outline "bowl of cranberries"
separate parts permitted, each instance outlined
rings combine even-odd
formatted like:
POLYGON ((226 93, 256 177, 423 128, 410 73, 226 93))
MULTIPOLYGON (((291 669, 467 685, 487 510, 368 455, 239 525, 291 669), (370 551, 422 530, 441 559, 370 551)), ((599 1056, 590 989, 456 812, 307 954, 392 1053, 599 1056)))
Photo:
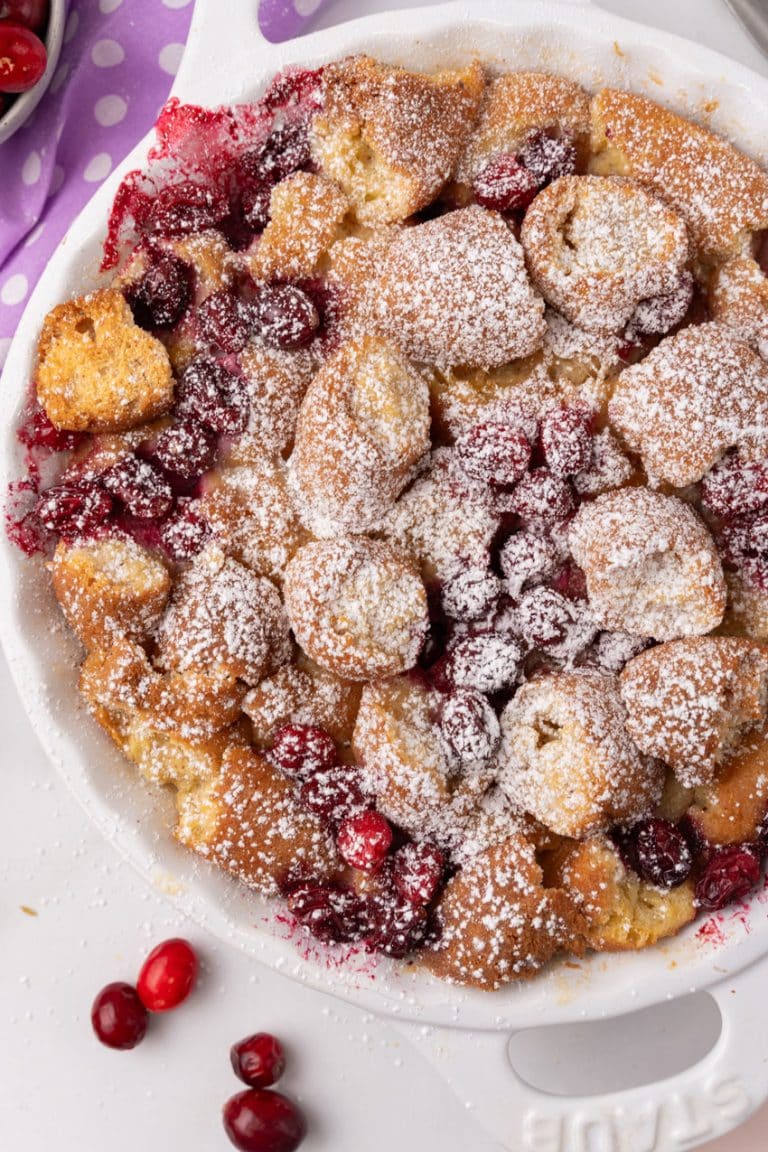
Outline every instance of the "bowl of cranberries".
POLYGON ((45 92, 57 63, 63 39, 68 0, 0 0, 0 143, 6 140, 28 119, 45 92))

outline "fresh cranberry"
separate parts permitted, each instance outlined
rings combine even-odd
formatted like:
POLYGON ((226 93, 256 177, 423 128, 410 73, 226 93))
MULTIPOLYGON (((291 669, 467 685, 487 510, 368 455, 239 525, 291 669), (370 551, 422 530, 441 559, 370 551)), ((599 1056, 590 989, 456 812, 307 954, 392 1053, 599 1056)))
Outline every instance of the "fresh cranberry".
POLYGON ((31 30, 20 23, 10 20, 2 20, 0 24, 0 92, 13 94, 26 92, 35 86, 43 76, 47 62, 47 52, 42 40, 31 30))
POLYGON ((245 431, 249 416, 249 402, 246 384, 242 379, 226 369, 219 361, 199 356, 184 370, 177 387, 177 412, 197 420, 213 431, 227 435, 237 435, 245 431))
POLYGON ((195 501, 179 500, 176 513, 163 523, 160 530, 161 542, 169 556, 174 560, 180 562, 191 560, 201 551, 210 535, 209 527, 194 511, 195 501))
POLYGON ((137 991, 142 1002, 148 1010, 157 1013, 166 1012, 177 1007, 187 999, 195 984, 198 971, 198 961, 195 951, 187 941, 181 938, 172 938, 161 943, 150 952, 141 969, 137 983, 137 991))
POLYGON ((485 483, 493 483, 499 485, 513 485, 525 474, 531 458, 531 446, 524 434, 510 425, 498 422, 487 422, 473 426, 456 441, 456 449, 464 471, 472 477, 485 483))
POLYGON ((499 741, 499 725, 495 713, 481 693, 470 689, 455 689, 442 700, 439 720, 440 732, 450 754, 460 765, 487 763, 492 756, 499 741))
POLYGON ((510 637, 498 632, 486 631, 462 637, 448 649, 444 674, 449 686, 472 689, 482 693, 495 693, 511 686, 515 681, 523 655, 521 647, 510 637))
POLYGON ((263 284, 255 287, 249 306, 251 310, 255 326, 266 343, 284 350, 296 350, 311 342, 319 326, 319 315, 310 297, 300 288, 287 284, 263 284))
POLYGON ((24 421, 17 431, 17 438, 25 446, 32 449, 42 449, 52 452, 62 452, 74 450, 85 440, 85 434, 56 428, 42 408, 34 408, 25 417, 24 421))
POLYGON ((693 865, 692 853, 685 837, 676 826, 661 817, 650 817, 633 826, 623 839, 624 852, 628 862, 641 879, 650 884, 663 888, 675 888, 688 878, 693 865))
POLYGON ((350 865, 362 871, 373 872, 380 868, 386 857, 392 842, 392 829, 385 817, 374 810, 369 810, 343 820, 337 836, 337 847, 342 858, 350 865))
POLYGON ((627 334, 630 339, 665 334, 684 320, 690 307, 694 292, 694 279, 690 272, 684 271, 677 287, 670 292, 643 300, 637 306, 627 327, 627 334))
POLYGON ((526 209, 535 197, 540 186, 535 175, 520 163, 516 157, 510 154, 502 153, 490 161, 475 178, 473 186, 475 200, 483 207, 500 212, 506 212, 526 209))
POLYGON ((365 904, 357 894, 350 889, 331 884, 308 883, 297 884, 289 891, 287 899, 289 909, 304 926, 317 938, 329 943, 349 943, 360 939, 364 933, 367 925, 365 904))
POLYGON ((300 802, 331 827, 339 826, 345 819, 362 813, 368 806, 359 785, 353 775, 354 770, 344 766, 335 766, 330 768, 317 770, 302 784, 299 794, 300 802))
POLYGON ((47 20, 49 7, 48 0, 0 0, 0 20, 10 20, 22 25, 33 31, 40 31, 44 26, 47 20))
POLYGON ((469 621, 477 619, 487 614, 499 597, 501 590, 501 581, 489 568, 467 567, 459 570, 444 582, 441 595, 442 607, 447 617, 455 620, 469 621))
POLYGON ((760 865, 757 853, 751 846, 737 844, 718 848, 712 853, 696 886, 696 899, 699 906, 708 910, 718 910, 731 903, 744 898, 756 885, 760 878, 760 865))
POLYGON ((426 905, 402 897, 395 887, 378 892, 369 903, 370 930, 367 939, 368 948, 393 958, 402 959, 419 947, 423 943, 427 921, 426 905))
POLYGON ((223 1108, 223 1121, 225 1130, 232 1144, 241 1152, 293 1152, 301 1143, 306 1133, 306 1125, 302 1114, 294 1103, 277 1091, 249 1088, 230 1098, 223 1108))
POLYGON ((317 726, 302 724, 290 724, 282 727, 275 734, 269 756, 270 760, 282 771, 288 775, 306 778, 321 770, 329 769, 337 763, 337 751, 335 741, 325 730, 317 726))
POLYGON ((236 353, 242 351, 250 337, 252 326, 248 308, 238 297, 226 289, 221 289, 212 293, 197 306, 196 315, 199 334, 203 341, 216 346, 226 353, 236 353))
POLYGON ((186 262, 169 253, 153 253, 150 258, 150 264, 139 281, 128 290, 127 297, 137 324, 148 330, 168 328, 173 327, 180 320, 187 310, 190 302, 192 269, 186 262))
POLYGON ((768 466, 761 463, 741 460, 736 453, 727 455, 710 470, 701 482, 701 500, 704 507, 716 516, 726 519, 758 512, 768 504, 768 466))
POLYGON ((517 617, 520 634, 531 648, 543 648, 560 643, 565 639, 572 621, 572 614, 567 600, 553 589, 546 587, 535 587, 524 594, 517 608, 517 617))
POLYGON ((560 407, 550 411, 544 416, 541 426, 541 444, 547 466, 555 476, 564 477, 575 474, 588 468, 592 459, 592 418, 589 413, 576 408, 560 407))
POLYGON ((562 177, 574 174, 576 167, 576 150, 572 141, 565 137, 553 136, 545 130, 536 130, 529 136, 518 157, 520 163, 534 175, 540 187, 562 177))
POLYGON ((261 1032, 249 1036, 233 1045, 230 1050, 230 1060, 235 1075, 251 1088, 267 1088, 276 1083, 284 1073, 286 1061, 282 1044, 276 1037, 268 1033, 261 1032))
POLYGON ((165 186, 153 199, 145 224, 147 230, 154 233, 174 235, 200 231, 216 227, 227 216, 228 206, 226 200, 209 187, 185 181, 178 184, 165 186))
POLYGON ((36 506, 36 515, 45 528, 69 538, 88 535, 94 531, 109 518, 112 508, 112 499, 108 492, 98 483, 64 483, 51 488, 42 494, 36 506))
POLYGON ((145 1037, 148 1021, 147 1011, 139 996, 135 987, 125 982, 113 982, 104 987, 95 998, 91 1012, 91 1020, 94 1031, 100 1042, 111 1048, 122 1050, 133 1049, 145 1037))
POLYGON ((430 903, 437 891, 441 882, 446 862, 444 854, 436 845, 424 841, 409 843, 400 848, 393 857, 392 880, 394 885, 401 897, 412 904, 423 905, 430 903))
POLYGON ((554 572, 557 561, 557 555, 553 544, 547 538, 527 533, 516 533, 508 538, 500 551, 499 560, 502 572, 510 595, 517 599, 527 583, 544 580, 554 572))
POLYGON ((552 527, 565 520, 574 509, 574 501, 572 491, 567 481, 544 468, 539 468, 525 475, 510 495, 510 509, 516 513, 525 524, 533 529, 538 529, 552 527))
POLYGON ((213 466, 216 456, 216 440, 212 433, 199 422, 191 418, 187 417, 177 423, 173 424, 158 435, 153 451, 153 456, 164 470, 184 481, 194 481, 213 466))
POLYGON ((108 492, 121 501, 131 515, 141 519, 160 519, 170 510, 173 500, 171 486, 161 472, 148 461, 130 455, 121 459, 101 476, 101 482, 108 492))

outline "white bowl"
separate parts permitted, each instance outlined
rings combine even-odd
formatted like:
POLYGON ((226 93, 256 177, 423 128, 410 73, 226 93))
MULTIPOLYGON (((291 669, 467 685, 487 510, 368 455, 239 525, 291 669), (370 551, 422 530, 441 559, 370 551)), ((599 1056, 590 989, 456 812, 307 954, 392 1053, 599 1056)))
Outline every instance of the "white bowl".
POLYGON ((6 140, 29 118, 49 86, 58 61, 63 40, 68 4, 68 0, 50 0, 48 25, 45 40, 47 55, 47 62, 43 76, 32 89, 15 97, 12 103, 4 115, 0 116, 0 143, 6 140))

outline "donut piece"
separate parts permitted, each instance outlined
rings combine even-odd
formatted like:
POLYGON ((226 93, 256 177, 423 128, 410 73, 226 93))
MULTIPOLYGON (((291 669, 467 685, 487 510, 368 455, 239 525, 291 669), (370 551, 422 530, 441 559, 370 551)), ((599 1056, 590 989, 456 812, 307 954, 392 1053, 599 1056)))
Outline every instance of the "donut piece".
POLYGON ((616 677, 596 670, 584 669, 573 672, 561 672, 525 683, 506 706, 501 717, 502 736, 500 785, 516 809, 532 814, 540 823, 559 835, 582 838, 616 823, 631 822, 649 811, 661 795, 663 776, 660 767, 640 754, 625 729, 625 714, 616 677))
POLYGON ((638 747, 646 754, 666 761, 684 787, 710 784, 719 765, 738 749, 747 732, 765 719, 768 687, 768 649, 749 639, 706 636, 675 640, 647 650, 629 661, 621 675, 621 693, 627 712, 627 728, 638 747))
POLYGON ((382 64, 367 56, 357 55, 329 64, 323 71, 323 111, 314 117, 312 128, 312 154, 322 173, 337 183, 351 201, 359 221, 372 224, 403 220, 431 202, 451 175, 477 117, 485 84, 483 68, 476 62, 461 71, 444 71, 429 76, 382 64))
POLYGON ((256 281, 285 280, 312 277, 317 271, 320 260, 342 233, 340 227, 350 207, 349 200, 337 186, 322 176, 301 171, 275 185, 270 198, 270 221, 246 258, 250 273, 256 281))
POLYGON ((343 760, 347 759, 361 694, 361 684, 344 680, 321 668, 299 650, 293 663, 285 665, 248 692, 243 703, 243 710, 251 721, 254 742, 258 748, 270 748, 276 732, 286 724, 305 724, 319 727, 327 731, 336 742, 343 760))
POLYGON ((346 531, 360 532, 375 527, 411 478, 417 464, 430 448, 429 394, 427 386, 395 346, 374 336, 343 345, 315 376, 301 406, 291 467, 301 519, 316 535, 325 536, 346 531))
POLYGON ((735 257, 722 265, 713 272, 709 288, 708 301, 713 318, 727 325, 764 358, 768 360, 768 279, 756 261, 746 257, 735 257))
POLYGON ((590 176, 564 176, 540 192, 527 211, 521 231, 521 240, 533 282, 546 301, 583 329, 600 333, 618 332, 626 326, 640 301, 672 292, 678 287, 690 253, 686 228, 679 216, 642 188, 631 183, 590 176))
POLYGON ((321 667, 347 680, 368 680, 404 672, 415 664, 429 627, 425 589, 412 563, 388 544, 361 537, 339 537, 333 540, 307 543, 298 551, 285 570, 284 590, 286 611, 300 647, 321 667))
POLYGON ((608 409, 609 419, 631 450, 640 454, 649 477, 682 488, 701 479, 729 448, 738 446, 745 460, 763 459, 768 451, 768 365, 726 325, 712 322, 686 328, 665 339, 639 363, 624 370, 618 378, 608 409))
POLYGON ((240 373, 246 384, 249 404, 249 421, 244 438, 238 445, 237 452, 244 452, 250 448, 253 454, 270 459, 280 456, 287 457, 292 449, 301 404, 316 369, 311 353, 306 349, 291 351, 270 348, 257 337, 252 337, 245 349, 237 356, 240 373))
POLYGON ((737 571, 726 571, 725 576, 728 589, 728 603, 725 615, 719 631, 723 635, 745 636, 756 640, 768 642, 768 593, 761 588, 753 585, 745 575, 737 571))
POLYGON ((715 542, 698 516, 684 501, 644 488, 630 487, 604 493, 580 508, 572 522, 567 539, 575 562, 585 571, 590 608, 601 627, 666 640, 709 632, 721 623, 728 598, 725 581, 715 542))
POLYGON ((752 232, 768 228, 768 174, 754 161, 719 136, 640 95, 626 91, 603 89, 594 96, 591 107, 593 160, 590 168, 601 175, 616 174, 633 178, 669 204, 685 220, 697 250, 707 261, 718 262, 742 251, 752 232))
POLYGON ((692 802, 686 811, 687 822, 705 842, 716 845, 755 842, 768 812, 768 742, 764 725, 747 735, 741 747, 721 765, 712 781, 693 790, 692 802))
POLYGON ((384 256, 380 279, 377 314, 381 325, 410 358, 444 368, 459 365, 489 369, 528 355, 541 347, 545 331, 543 302, 534 291, 527 276, 522 250, 507 222, 497 213, 472 205, 404 230, 389 247, 384 256))
POLYGON ((161 342, 135 324, 129 307, 122 294, 115 289, 105 289, 69 301, 56 307, 46 316, 38 347, 36 383, 38 399, 56 428, 85 432, 123 431, 140 425, 168 411, 173 401, 174 383, 168 356, 161 342))

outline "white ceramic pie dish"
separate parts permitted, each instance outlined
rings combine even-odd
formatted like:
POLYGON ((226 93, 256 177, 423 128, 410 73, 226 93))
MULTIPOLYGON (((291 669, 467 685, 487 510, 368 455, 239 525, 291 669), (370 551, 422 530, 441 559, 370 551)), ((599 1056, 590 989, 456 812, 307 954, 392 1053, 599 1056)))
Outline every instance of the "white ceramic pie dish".
MULTIPOLYGON (((24 559, 2 536, 0 540, 0 633, 25 708, 51 760, 104 834, 135 866, 196 921, 255 958, 303 982, 381 1013, 437 1027, 427 1052, 464 1098, 483 1100, 478 1114, 508 1149, 638 1152, 692 1147, 735 1126, 768 1097, 768 1046, 762 982, 768 970, 768 906, 758 894, 747 909, 732 910, 702 939, 700 921, 676 939, 646 952, 593 957, 576 966, 556 968, 532 982, 491 994, 451 988, 420 972, 356 957, 343 967, 319 949, 303 953, 266 903, 178 847, 169 836, 173 805, 158 802, 86 713, 77 695, 74 671, 80 653, 61 622, 43 567, 24 559), (504 1055, 509 1032, 527 1027, 615 1015, 707 987, 720 1005, 724 1029, 715 1047, 697 1067, 662 1083, 604 1097, 572 1100, 535 1093, 515 1077, 504 1055)), ((511 67, 532 67, 562 72, 590 87, 607 83, 642 91, 688 115, 702 117, 761 160, 768 161, 768 81, 725 58, 677 38, 607 15, 583 0, 547 4, 518 0, 485 0, 481 5, 460 3, 374 16, 284 45, 268 45, 259 35, 252 3, 241 0, 227 6, 225 20, 217 0, 198 0, 186 55, 173 90, 181 99, 209 105, 257 97, 273 74, 290 62, 312 65, 361 49, 391 61, 421 68, 460 62, 473 55, 511 67)), ((61 299, 97 285, 101 243, 112 198, 122 175, 143 164, 151 137, 146 138, 106 182, 67 233, 28 304, 7 359, 1 395, 0 488, 22 473, 22 454, 14 438, 43 314, 61 299)))

